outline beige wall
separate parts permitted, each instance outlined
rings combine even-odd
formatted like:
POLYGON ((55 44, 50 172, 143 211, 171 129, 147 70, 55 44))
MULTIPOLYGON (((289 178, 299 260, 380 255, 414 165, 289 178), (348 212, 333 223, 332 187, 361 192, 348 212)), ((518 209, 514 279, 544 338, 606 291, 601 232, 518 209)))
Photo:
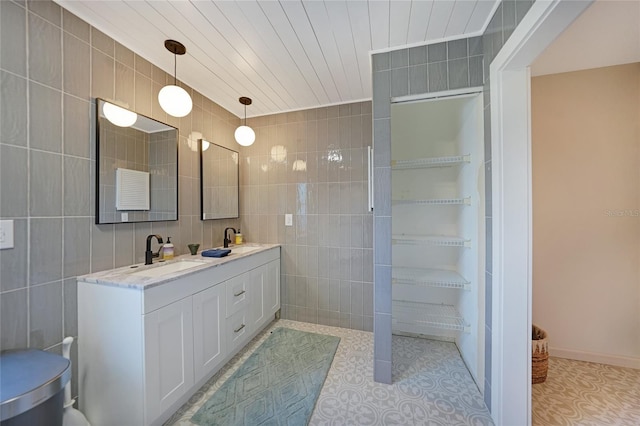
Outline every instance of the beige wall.
POLYGON ((640 367, 640 63, 532 78, 533 245, 533 320, 549 332, 552 355, 640 367))

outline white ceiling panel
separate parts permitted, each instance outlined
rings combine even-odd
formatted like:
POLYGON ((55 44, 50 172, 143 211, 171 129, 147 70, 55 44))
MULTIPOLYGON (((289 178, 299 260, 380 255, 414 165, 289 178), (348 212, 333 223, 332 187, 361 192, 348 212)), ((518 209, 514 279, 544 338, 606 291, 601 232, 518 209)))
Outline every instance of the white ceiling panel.
POLYGON ((389 16, 389 45, 394 46, 403 45, 407 44, 407 39, 410 17, 412 10, 412 0, 397 0, 390 3, 389 16))
POLYGON ((454 1, 435 1, 431 13, 427 29, 426 36, 426 40, 435 40, 444 38, 455 3, 454 1))
POLYGON ((181 42, 187 47, 187 54, 177 58, 177 78, 238 116, 244 116, 244 107, 238 101, 239 96, 250 96, 254 102, 247 110, 248 117, 348 102, 371 98, 371 75, 370 52, 480 34, 495 9, 498 0, 216 0, 181 1, 161 0, 54 0, 63 7, 170 74, 174 74, 174 58, 164 47, 164 40, 171 38, 181 42))

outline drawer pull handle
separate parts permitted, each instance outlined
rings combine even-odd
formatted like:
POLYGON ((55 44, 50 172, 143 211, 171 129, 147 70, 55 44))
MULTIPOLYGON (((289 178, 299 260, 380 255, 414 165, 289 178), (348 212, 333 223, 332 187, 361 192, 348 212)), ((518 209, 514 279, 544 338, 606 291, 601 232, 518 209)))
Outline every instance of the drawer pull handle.
POLYGON ((244 290, 240 291, 240 292, 236 294, 234 292, 234 297, 236 297, 240 296, 246 292, 247 291, 244 290))
POLYGON ((245 326, 245 324, 242 324, 240 327, 234 330, 234 333, 237 333, 242 330, 245 326))

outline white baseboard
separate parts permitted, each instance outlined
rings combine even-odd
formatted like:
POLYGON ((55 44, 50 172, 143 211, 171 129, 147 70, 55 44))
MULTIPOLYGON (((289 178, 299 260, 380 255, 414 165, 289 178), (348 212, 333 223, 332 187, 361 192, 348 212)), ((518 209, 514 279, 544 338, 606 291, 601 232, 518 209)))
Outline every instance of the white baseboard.
POLYGON ((640 358, 614 355, 573 350, 554 347, 549 347, 549 353, 551 356, 576 360, 590 362, 605 364, 636 369, 640 369, 640 358))

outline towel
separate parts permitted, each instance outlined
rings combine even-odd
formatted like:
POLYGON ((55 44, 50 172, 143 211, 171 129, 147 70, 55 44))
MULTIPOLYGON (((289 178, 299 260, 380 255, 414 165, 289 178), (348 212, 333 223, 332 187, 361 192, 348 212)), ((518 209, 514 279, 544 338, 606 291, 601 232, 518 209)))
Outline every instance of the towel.
POLYGON ((201 255, 205 257, 223 257, 228 255, 232 251, 229 249, 209 249, 201 252, 201 255))

